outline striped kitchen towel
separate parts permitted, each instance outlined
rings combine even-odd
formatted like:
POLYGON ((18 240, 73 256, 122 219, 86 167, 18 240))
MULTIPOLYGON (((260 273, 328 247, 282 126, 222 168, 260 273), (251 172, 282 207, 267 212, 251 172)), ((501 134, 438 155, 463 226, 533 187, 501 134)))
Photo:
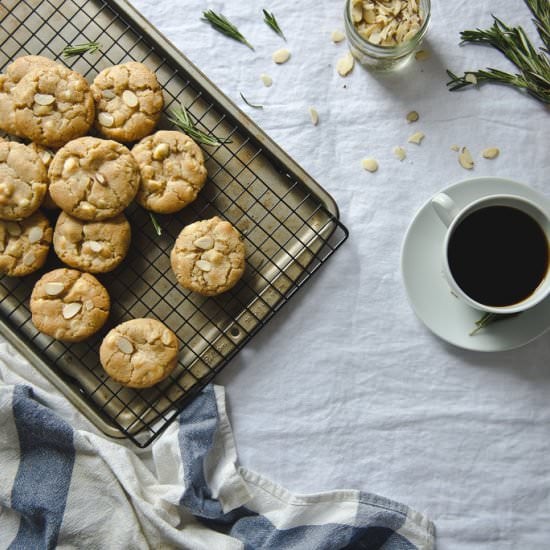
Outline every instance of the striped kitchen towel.
POLYGON ((94 433, 75 429, 43 403, 36 392, 29 385, 0 383, 0 548, 34 550, 55 548, 70 549, 206 549, 210 550, 255 549, 333 550, 343 548, 399 550, 428 550, 434 547, 434 527, 426 517, 404 506, 381 497, 351 490, 296 496, 255 473, 240 467, 225 406, 225 395, 222 387, 210 385, 180 414, 178 419, 153 443, 148 464, 142 458, 139 451, 94 433))

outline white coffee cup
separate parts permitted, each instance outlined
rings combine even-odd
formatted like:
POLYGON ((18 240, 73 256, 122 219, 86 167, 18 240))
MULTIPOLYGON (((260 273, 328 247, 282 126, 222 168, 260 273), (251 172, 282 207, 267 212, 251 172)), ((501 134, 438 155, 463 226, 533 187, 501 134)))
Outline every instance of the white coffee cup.
MULTIPOLYGON (((431 202, 433 209, 447 228, 443 246, 443 272, 453 293, 473 308, 490 313, 501 314, 510 314, 522 312, 538 304, 550 294, 550 273, 548 267, 539 284, 529 295, 520 301, 510 304, 497 306, 485 304, 471 297, 460 287, 452 273, 449 263, 449 243, 457 227, 469 216, 478 210, 493 206, 499 206, 510 207, 529 215, 539 226, 546 238, 547 255, 550 238, 550 212, 543 206, 538 205, 520 196, 503 194, 486 196, 472 202, 460 208, 446 193, 440 193, 433 198, 431 202)), ((507 276, 503 272, 503 277, 507 276)))

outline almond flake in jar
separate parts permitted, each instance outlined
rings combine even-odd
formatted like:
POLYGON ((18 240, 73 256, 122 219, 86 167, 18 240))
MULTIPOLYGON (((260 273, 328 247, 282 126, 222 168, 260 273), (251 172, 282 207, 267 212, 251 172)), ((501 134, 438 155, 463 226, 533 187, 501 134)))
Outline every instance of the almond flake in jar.
POLYGON ((355 58, 363 65, 368 68, 378 70, 387 70, 397 68, 401 66, 410 59, 419 46, 426 31, 430 15, 430 0, 346 0, 345 21, 346 33, 350 48, 355 58))

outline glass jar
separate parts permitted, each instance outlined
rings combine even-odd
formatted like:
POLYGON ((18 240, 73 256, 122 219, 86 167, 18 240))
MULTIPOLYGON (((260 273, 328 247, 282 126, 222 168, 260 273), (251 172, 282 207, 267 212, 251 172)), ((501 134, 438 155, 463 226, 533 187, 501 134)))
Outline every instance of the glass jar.
POLYGON ((385 46, 373 44, 359 34, 352 19, 351 9, 352 1, 346 0, 344 19, 345 29, 350 50, 352 54, 359 63, 369 69, 380 71, 384 71, 396 69, 405 65, 419 47, 426 32, 430 18, 431 7, 430 0, 419 0, 419 7, 422 23, 417 33, 412 37, 406 41, 393 46, 385 46))

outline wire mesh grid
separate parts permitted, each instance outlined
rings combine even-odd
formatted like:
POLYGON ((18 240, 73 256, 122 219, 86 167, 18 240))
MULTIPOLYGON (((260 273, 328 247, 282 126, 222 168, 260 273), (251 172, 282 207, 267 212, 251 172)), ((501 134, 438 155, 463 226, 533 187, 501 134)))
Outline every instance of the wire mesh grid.
POLYGON ((203 147, 209 178, 197 200, 176 215, 157 216, 164 232, 158 237, 147 212, 132 204, 126 212, 132 227, 132 242, 127 259, 113 272, 99 277, 112 297, 110 320, 99 334, 80 344, 66 344, 35 331, 27 304, 34 283, 45 271, 62 266, 52 252, 43 270, 23 279, 0 277, 0 319, 4 326, 33 357, 63 381, 66 391, 72 392, 98 426, 111 435, 127 436, 143 448, 164 430, 190 398, 196 395, 268 321, 347 238, 347 230, 338 220, 337 210, 325 201, 308 182, 296 177, 270 146, 255 140, 249 119, 236 118, 221 105, 219 97, 199 79, 189 74, 190 63, 182 57, 176 60, 160 41, 154 38, 115 1, 83 0, 4 0, 0 6, 0 67, 21 55, 37 54, 60 60, 92 80, 99 71, 109 66, 132 60, 142 62, 155 71, 164 91, 166 108, 160 127, 171 128, 166 116, 172 107, 183 104, 201 130, 229 140, 216 147, 203 147), (179 288, 170 267, 169 254, 177 235, 186 224, 217 215, 230 221, 244 234, 247 256, 247 271, 236 287, 218 297, 206 298, 179 288), (120 322, 139 317, 153 317, 165 322, 177 335, 182 345, 178 366, 167 380, 148 390, 126 389, 107 377, 99 363, 98 348, 105 333, 120 322), (98 40, 103 45, 100 53, 62 60, 61 53, 66 45, 98 40))

